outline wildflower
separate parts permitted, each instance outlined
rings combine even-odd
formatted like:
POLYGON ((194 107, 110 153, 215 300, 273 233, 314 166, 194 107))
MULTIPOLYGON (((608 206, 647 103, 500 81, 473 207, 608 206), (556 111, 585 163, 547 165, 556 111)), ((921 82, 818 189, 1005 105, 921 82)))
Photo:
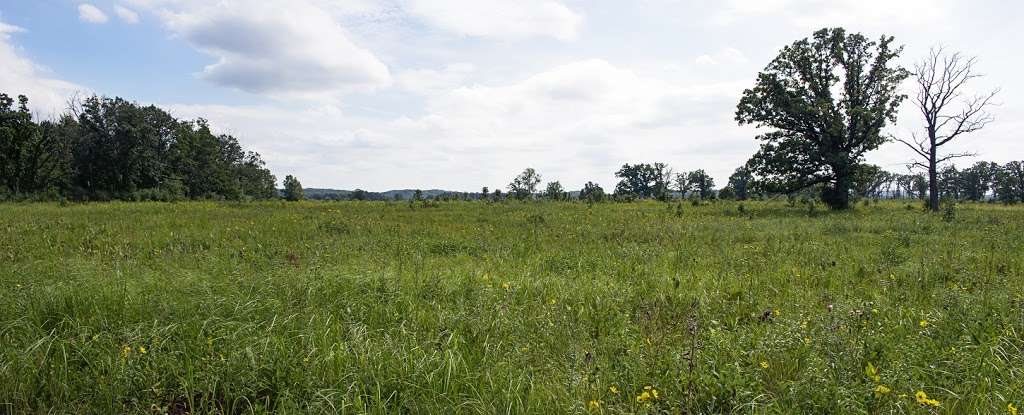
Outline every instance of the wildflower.
POLYGON ((588 408, 592 411, 596 411, 600 410, 602 402, 603 401, 597 400, 590 400, 588 403, 588 408))
POLYGON ((138 352, 141 354, 146 354, 147 352, 147 348, 146 350, 145 346, 139 346, 138 348, 138 352))
POLYGON ((811 343, 811 338, 809 337, 805 337, 804 340, 805 345, 810 345, 811 343))
POLYGON ((763 369, 768 369, 769 367, 769 365, 767 361, 761 361, 760 363, 760 367, 763 369))
POLYGON ((779 317, 780 311, 777 309, 773 309, 772 312, 773 316, 777 317, 778 315, 779 317))
POLYGON ((916 391, 915 398, 918 403, 922 405, 937 407, 940 406, 940 402, 937 400, 928 398, 927 394, 923 391, 916 391))
POLYGON ((876 367, 874 367, 872 363, 869 362, 865 369, 865 374, 876 383, 880 382, 880 376, 876 367))
POLYGON ((1012 403, 1008 403, 1007 406, 1007 410, 1010 415, 1018 415, 1018 408, 1012 403))
POLYGON ((644 386, 643 390, 636 398, 636 402, 643 403, 653 399, 659 399, 659 392, 653 386, 644 386))
POLYGON ((922 319, 921 321, 920 319, 919 326, 922 328, 926 328, 929 326, 929 322, 926 320, 922 319))
POLYGON ((891 391, 892 390, 884 385, 878 384, 874 389, 874 393, 876 398, 877 398, 890 393, 891 391))
POLYGON ((802 321, 800 325, 801 329, 802 329, 806 330, 808 326, 808 322, 805 320, 806 321, 802 321))
POLYGON ((505 282, 503 283, 502 284, 502 288, 507 291, 511 289, 511 286, 509 282, 505 282))
POLYGON ((609 392, 613 394, 619 394, 620 391, 619 390, 616 385, 613 385, 609 386, 609 392))
POLYGON ((557 301, 555 298, 552 298, 549 300, 549 304, 554 305, 558 302, 557 301))
POLYGON ((122 349, 121 350, 121 354, 122 358, 127 358, 130 354, 132 352, 132 348, 131 347, 127 345, 123 345, 122 349))

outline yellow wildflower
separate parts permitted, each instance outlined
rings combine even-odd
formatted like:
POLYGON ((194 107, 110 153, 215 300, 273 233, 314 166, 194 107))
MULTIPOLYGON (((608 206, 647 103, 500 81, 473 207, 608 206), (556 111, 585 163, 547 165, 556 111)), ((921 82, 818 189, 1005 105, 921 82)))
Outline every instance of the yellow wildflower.
POLYGON ((600 410, 602 402, 603 401, 597 400, 590 400, 588 403, 588 408, 592 411, 596 411, 600 410))
POLYGON ((772 314, 777 317, 778 315, 779 317, 780 311, 778 309, 773 309, 772 314))
POLYGON ((502 288, 506 290, 510 290, 511 288, 511 286, 509 282, 506 282, 502 283, 502 288))
POLYGON ((767 361, 761 361, 760 363, 760 367, 763 369, 768 369, 769 367, 769 365, 767 361))
POLYGON ((549 304, 553 305, 557 303, 557 300, 555 298, 551 298, 549 301, 549 304))
POLYGON ((922 405, 937 407, 940 406, 940 402, 937 400, 928 398, 927 394, 923 391, 916 391, 915 398, 918 403, 922 405))
POLYGON ((876 367, 874 367, 872 363, 869 362, 865 369, 865 374, 872 380, 877 383, 880 382, 880 376, 876 367))
POLYGON ((879 384, 874 389, 874 393, 876 397, 880 397, 884 395, 891 393, 891 389, 883 385, 879 384))
POLYGON ((636 402, 641 403, 648 401, 651 397, 650 393, 648 391, 644 391, 636 397, 636 402))
POLYGON ((806 345, 810 345, 812 341, 811 342, 811 338, 807 337, 804 338, 804 342, 806 345))
POLYGON ((1018 415, 1018 408, 1012 403, 1008 403, 1007 406, 1007 410, 1010 415, 1018 415))
POLYGON ((121 354, 122 358, 127 358, 130 354, 132 352, 132 348, 131 347, 127 345, 123 345, 122 349, 121 350, 121 354))
POLYGON ((923 319, 919 321, 919 325, 921 328, 925 328, 929 326, 929 322, 926 320, 923 319))
POLYGON ((147 348, 146 350, 145 346, 139 346, 138 348, 138 352, 141 354, 146 354, 147 352, 147 348))
POLYGON ((616 385, 612 385, 610 386, 609 387, 609 392, 613 394, 617 394, 620 392, 616 385))

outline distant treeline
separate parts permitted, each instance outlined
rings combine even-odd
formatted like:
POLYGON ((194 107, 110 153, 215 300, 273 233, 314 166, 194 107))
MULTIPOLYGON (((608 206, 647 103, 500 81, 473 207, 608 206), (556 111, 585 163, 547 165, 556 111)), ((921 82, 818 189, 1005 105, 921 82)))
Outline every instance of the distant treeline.
MULTIPOLYGON (((814 197, 821 189, 813 187, 793 193, 779 193, 759 182, 746 166, 737 168, 722 188, 716 188, 714 179, 702 169, 686 172, 675 172, 665 163, 624 164, 615 174, 619 181, 610 195, 599 184, 587 182, 581 190, 566 191, 559 181, 551 181, 541 188, 542 176, 535 170, 529 167, 513 179, 504 193, 499 189, 482 188, 480 192, 457 192, 441 190, 393 190, 382 192, 306 188, 304 198, 313 200, 406 201, 484 200, 499 201, 507 199, 530 200, 580 200, 594 202, 610 201, 625 202, 647 199, 667 201, 677 199, 710 200, 739 200, 802 196, 814 197)), ((1006 203, 1024 202, 1024 162, 1014 161, 1002 165, 992 162, 979 162, 961 171, 951 164, 941 170, 938 177, 941 196, 946 199, 970 201, 998 201, 1006 203)), ((852 185, 851 196, 855 199, 925 199, 928 195, 928 178, 922 173, 904 174, 889 172, 876 165, 862 164, 857 168, 852 185)))
MULTIPOLYGON (((723 188, 716 189, 714 180, 702 169, 686 172, 675 172, 665 163, 624 164, 614 175, 620 179, 611 195, 599 185, 589 181, 579 192, 565 192, 558 181, 549 182, 543 191, 537 191, 542 177, 532 168, 526 169, 509 184, 507 195, 503 196, 499 191, 489 195, 491 199, 510 197, 521 199, 582 199, 590 201, 629 201, 639 199, 667 200, 685 198, 702 200, 719 199, 741 200, 781 196, 793 196, 800 193, 818 194, 822 185, 809 187, 794 193, 779 193, 774 187, 758 180, 747 166, 737 168, 723 188)), ((1024 202, 1024 161, 1013 161, 1002 165, 992 162, 979 162, 968 168, 959 171, 954 164, 946 166, 938 173, 939 191, 943 198, 973 201, 998 201, 1006 203, 1024 202)), ((928 195, 928 178, 923 173, 903 174, 888 172, 876 165, 859 164, 852 177, 851 197, 861 199, 925 199, 928 195)), ((488 191, 484 187, 480 197, 488 198, 488 191)))
MULTIPOLYGON (((540 189, 541 175, 529 167, 511 181, 505 193, 485 187, 479 192, 454 192, 442 190, 393 190, 379 193, 362 190, 303 189, 297 178, 287 176, 282 191, 275 189, 276 180, 257 153, 243 150, 234 136, 213 134, 205 120, 178 120, 156 106, 143 106, 123 99, 92 96, 69 105, 69 109, 56 120, 35 121, 29 112, 27 97, 12 98, 0 92, 0 200, 90 200, 271 199, 360 200, 379 201, 545 199, 553 200, 626 201, 641 199, 745 199, 789 195, 756 177, 750 163, 736 169, 724 187, 716 189, 714 179, 702 169, 677 173, 665 163, 626 164, 614 173, 619 180, 611 194, 592 181, 577 191, 568 191, 556 180, 540 189)), ((948 164, 937 173, 938 192, 943 198, 974 201, 991 200, 1007 203, 1024 202, 1024 162, 1014 161, 1003 165, 982 161, 962 170, 948 164)), ((930 183, 925 175, 890 173, 875 165, 857 164, 852 172, 850 198, 927 198, 930 183)), ((826 183, 800 189, 804 193, 822 192, 826 183)))
POLYGON ((68 111, 55 120, 35 121, 29 111, 27 97, 19 96, 16 101, 6 94, 0 94, 0 199, 138 200, 217 199, 263 199, 277 197, 276 180, 257 153, 244 150, 232 135, 213 135, 206 120, 180 121, 156 106, 144 106, 118 98, 92 96, 70 105, 68 111))

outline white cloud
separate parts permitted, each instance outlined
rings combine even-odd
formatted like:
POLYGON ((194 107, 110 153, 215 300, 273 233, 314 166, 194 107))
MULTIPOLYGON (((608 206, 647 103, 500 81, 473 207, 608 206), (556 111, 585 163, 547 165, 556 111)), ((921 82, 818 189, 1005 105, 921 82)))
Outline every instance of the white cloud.
POLYGON ((520 39, 532 37, 550 37, 565 41, 576 39, 582 26, 584 18, 576 12, 570 9, 559 1, 552 0, 403 0, 408 12, 423 19, 432 25, 465 36, 489 37, 503 39, 520 39))
POLYGON ((205 67, 198 76, 213 83, 253 93, 290 98, 322 98, 357 89, 370 89, 390 85, 390 69, 371 52, 355 44, 346 31, 325 9, 310 1, 298 0, 287 2, 252 2, 241 0, 225 0, 217 2, 170 1, 146 3, 155 9, 170 30, 203 52, 215 58, 216 62, 205 67))
POLYGON ((115 14, 124 22, 130 24, 137 24, 139 21, 139 15, 134 11, 123 6, 119 5, 115 5, 114 10, 115 14))
POLYGON ((78 6, 79 18, 82 21, 95 24, 103 24, 108 22, 109 18, 104 12, 92 4, 87 3, 83 3, 78 6))
POLYGON ((4 68, 0 73, 0 91, 12 96, 25 95, 29 97, 32 110, 43 116, 50 116, 63 111, 67 98, 76 91, 83 88, 71 83, 49 77, 46 70, 20 54, 18 49, 11 42, 11 34, 24 32, 24 29, 0 21, 0 62, 4 62, 4 68))
POLYGON ((696 58, 695 62, 700 65, 718 65, 722 64, 727 65, 738 65, 747 63, 749 61, 745 55, 740 51, 734 48, 726 48, 712 55, 710 54, 705 54, 696 58))
POLYGON ((441 70, 423 69, 408 70, 400 73, 396 76, 398 86, 413 93, 426 95, 427 94, 450 90, 462 85, 465 80, 477 70, 475 65, 467 63, 458 63, 448 65, 441 70))
POLYGON ((722 7, 712 20, 722 24, 731 24, 743 18, 755 17, 776 16, 796 25, 807 28, 818 28, 830 26, 861 25, 869 23, 881 26, 894 25, 915 25, 937 20, 946 16, 950 8, 951 0, 750 0, 725 0, 722 7))

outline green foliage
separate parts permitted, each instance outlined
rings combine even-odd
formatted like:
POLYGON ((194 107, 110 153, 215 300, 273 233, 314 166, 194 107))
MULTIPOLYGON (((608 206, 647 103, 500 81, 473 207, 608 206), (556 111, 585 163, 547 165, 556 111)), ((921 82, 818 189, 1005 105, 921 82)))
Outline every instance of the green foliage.
POLYGON ((589 203, 602 202, 606 200, 606 195, 602 187, 595 183, 588 181, 580 192, 579 196, 580 200, 583 200, 589 203))
POLYGON ((8 95, 0 93, 0 189, 13 195, 39 193, 64 184, 63 178, 68 170, 67 146, 66 142, 59 140, 65 131, 60 129, 63 124, 48 123, 43 126, 37 125, 33 120, 28 108, 28 99, 24 96, 19 96, 16 108, 13 100, 8 95))
POLYGON ((1018 161, 1013 161, 1000 168, 996 174, 994 189, 997 199, 1002 202, 1007 204, 1019 202, 1024 202, 1024 162, 1018 161))
POLYGON ((545 198, 552 200, 563 200, 567 198, 566 193, 559 181, 552 181, 547 184, 544 194, 545 198))
POLYGON ((665 163, 656 163, 652 164, 643 163, 634 165, 624 164, 614 175, 621 179, 616 186, 615 193, 618 196, 632 195, 632 197, 643 199, 654 199, 665 200, 668 196, 668 184, 670 171, 665 163))
POLYGON ((942 202, 943 220, 947 222, 951 222, 955 220, 957 215, 957 205, 955 199, 947 199, 942 202))
POLYGON ((747 200, 750 196, 750 192, 753 186, 754 178, 750 169, 745 166, 742 166, 737 168, 729 178, 727 188, 731 189, 737 200, 747 200))
POLYGON ((305 198, 302 186, 298 179, 291 175, 287 175, 283 182, 284 189, 283 190, 283 197, 289 201, 299 201, 305 198))
POLYGON ((541 176, 532 168, 527 168, 509 184, 508 189, 511 196, 519 200, 531 199, 536 192, 537 186, 541 181, 541 176))
POLYGON ((714 181, 712 177, 706 173, 702 168, 688 173, 687 176, 687 182, 692 189, 696 192, 696 196, 703 200, 711 199, 714 198, 714 181))
POLYGON ((887 122, 895 122, 898 107, 905 97, 898 92, 899 85, 909 74, 894 63, 902 48, 892 48, 893 37, 881 37, 876 43, 859 34, 847 34, 845 30, 838 28, 817 30, 811 39, 804 39, 784 48, 758 77, 755 87, 745 91, 737 107, 736 120, 740 123, 770 128, 774 130, 758 137, 763 143, 749 165, 762 183, 776 192, 787 193, 822 184, 822 198, 831 209, 845 209, 849 207, 849 194, 853 184, 853 176, 865 153, 876 148, 887 140, 880 132, 887 122))
POLYGON ((34 123, 28 111, 26 97, 19 97, 19 109, 13 109, 13 100, 0 93, 0 185, 13 195, 50 193, 82 200, 175 200, 185 197, 194 198, 236 199, 247 198, 264 199, 274 197, 276 180, 257 153, 244 151, 233 136, 212 134, 205 120, 180 121, 156 106, 144 106, 119 98, 89 97, 83 101, 76 115, 65 114, 56 119, 34 123))
POLYGON ((938 412, 996 414, 1024 401, 1024 365, 1017 352, 1024 347, 1024 257, 1024 209, 996 204, 961 204, 953 223, 892 201, 854 212, 806 214, 805 206, 790 208, 780 202, 746 201, 744 216, 718 206, 688 207, 680 219, 665 220, 665 204, 648 202, 600 205, 445 202, 423 210, 385 202, 301 202, 130 204, 0 204, 0 312, 0 392, 6 413, 586 413, 589 401, 599 401, 603 413, 930 413, 914 399, 917 390, 942 403, 938 412))

